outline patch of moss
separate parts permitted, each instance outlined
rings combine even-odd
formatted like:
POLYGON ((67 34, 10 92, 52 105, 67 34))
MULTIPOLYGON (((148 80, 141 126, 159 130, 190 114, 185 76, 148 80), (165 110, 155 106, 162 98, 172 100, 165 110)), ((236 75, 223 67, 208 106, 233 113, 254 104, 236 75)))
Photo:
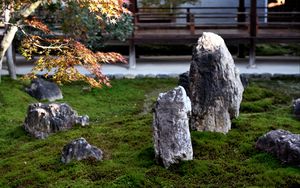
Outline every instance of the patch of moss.
POLYGON ((145 110, 145 104, 151 106, 159 92, 164 92, 176 86, 177 79, 154 79, 112 80, 113 88, 83 90, 84 84, 78 83, 63 85, 62 90, 65 98, 59 102, 66 102, 81 114, 89 114, 91 121, 90 126, 84 127, 75 126, 71 130, 54 134, 43 140, 38 140, 31 137, 23 130, 22 126, 28 105, 36 101, 23 91, 24 83, 4 78, 0 86, 0 187, 297 187, 300 183, 300 169, 281 164, 274 156, 255 150, 255 143, 258 137, 271 130, 281 128, 300 134, 299 123, 291 114, 290 105, 292 98, 300 96, 300 92, 298 82, 294 80, 283 80, 253 81, 245 91, 240 116, 232 121, 232 130, 227 134, 204 132, 192 132, 192 141, 194 152, 194 161, 184 161, 167 169, 155 163, 152 135, 152 112, 145 110), (104 161, 98 162, 91 160, 86 160, 63 165, 60 161, 61 150, 65 144, 78 137, 85 137, 89 143, 98 147, 104 151, 104 161))

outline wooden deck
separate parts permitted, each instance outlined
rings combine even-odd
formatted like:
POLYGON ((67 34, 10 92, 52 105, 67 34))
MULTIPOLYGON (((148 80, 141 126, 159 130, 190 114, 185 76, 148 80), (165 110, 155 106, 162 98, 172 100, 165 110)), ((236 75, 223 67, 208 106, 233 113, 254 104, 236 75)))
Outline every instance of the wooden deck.
POLYGON ((209 29, 203 28, 195 29, 195 33, 191 33, 189 29, 180 29, 145 29, 135 30, 133 38, 135 45, 146 44, 195 44, 203 32, 211 32, 215 33, 219 35, 228 43, 237 43, 241 42, 245 43, 249 42, 250 38, 254 38, 257 43, 276 42, 283 42, 287 43, 292 42, 300 42, 300 29, 273 29, 265 28, 259 29, 256 36, 252 37, 249 34, 249 30, 245 29, 232 28, 222 29, 209 29))
POLYGON ((186 7, 164 8, 154 7, 138 8, 135 0, 131 0, 131 5, 130 9, 134 14, 134 22, 135 30, 129 42, 130 48, 130 56, 129 61, 130 67, 135 68, 135 46, 146 44, 195 44, 203 32, 212 32, 218 34, 224 39, 226 43, 243 44, 249 44, 250 49, 249 54, 250 59, 249 64, 250 67, 255 67, 255 47, 257 43, 273 43, 277 42, 290 43, 300 43, 300 11, 298 6, 294 11, 286 12, 281 12, 270 10, 266 7, 257 7, 257 0, 251 0, 251 7, 245 7, 245 0, 239 0, 239 7, 186 7))

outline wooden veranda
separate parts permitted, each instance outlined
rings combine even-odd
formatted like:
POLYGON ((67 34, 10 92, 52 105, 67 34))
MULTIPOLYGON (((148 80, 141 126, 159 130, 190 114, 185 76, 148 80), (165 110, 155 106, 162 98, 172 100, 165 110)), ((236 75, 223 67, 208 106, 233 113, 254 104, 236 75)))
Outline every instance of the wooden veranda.
POLYGON ((250 8, 245 6, 245 0, 239 0, 239 7, 178 7, 168 8, 148 7, 138 8, 136 0, 131 0, 130 9, 133 13, 134 17, 134 25, 135 29, 133 34, 129 41, 130 50, 129 63, 130 68, 136 67, 135 46, 143 44, 195 44, 198 38, 205 32, 213 32, 222 36, 227 43, 233 43, 237 44, 241 47, 246 44, 249 45, 249 67, 255 67, 255 47, 257 43, 282 42, 286 43, 293 42, 300 42, 300 11, 274 11, 270 11, 266 12, 267 7, 257 7, 257 0, 251 0, 250 8))

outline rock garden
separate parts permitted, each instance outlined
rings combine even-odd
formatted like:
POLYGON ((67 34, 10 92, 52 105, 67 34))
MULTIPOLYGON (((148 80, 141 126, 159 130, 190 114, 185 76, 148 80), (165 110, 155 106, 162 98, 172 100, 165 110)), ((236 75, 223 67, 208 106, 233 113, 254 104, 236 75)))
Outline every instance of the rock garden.
POLYGON ((177 78, 144 78, 112 80, 112 88, 106 87, 101 89, 87 88, 86 84, 79 82, 57 86, 50 82, 40 79, 32 81, 14 81, 4 76, 0 87, 0 187, 247 187, 251 186, 266 187, 300 187, 300 98, 300 78, 295 77, 273 78, 264 79, 246 75, 240 75, 222 38, 212 33, 204 33, 195 46, 191 61, 190 71, 181 75, 177 78))

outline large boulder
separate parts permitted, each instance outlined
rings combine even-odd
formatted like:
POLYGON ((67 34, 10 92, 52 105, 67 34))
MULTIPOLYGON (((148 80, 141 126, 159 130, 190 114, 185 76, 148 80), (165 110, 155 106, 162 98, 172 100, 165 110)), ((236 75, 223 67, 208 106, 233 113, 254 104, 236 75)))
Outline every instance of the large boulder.
POLYGON ((258 139, 256 143, 256 148, 259 150, 267 152, 277 157, 282 163, 294 165, 300 167, 300 134, 292 134, 291 132, 278 129, 280 130, 273 130, 267 133, 258 139))
POLYGON ((61 158, 61 161, 66 164, 72 161, 73 160, 77 160, 77 161, 85 159, 90 159, 98 161, 102 160, 103 156, 103 154, 102 150, 96 147, 91 145, 87 142, 85 138, 80 138, 72 141, 68 144, 63 147, 61 158))
POLYGON ((160 93, 155 108, 154 112, 153 129, 153 133, 155 154, 156 160, 161 163, 167 168, 172 164, 177 163, 182 160, 193 160, 193 153, 190 135, 189 126, 189 118, 188 116, 191 110, 191 105, 190 100, 187 96, 185 91, 183 87, 180 86, 166 93, 160 93))
POLYGON ((28 88, 25 88, 25 91, 30 95, 35 98, 39 100, 46 100, 53 101, 64 98, 61 91, 57 84, 48 81, 41 78, 39 78, 33 80, 28 88))
POLYGON ((44 104, 40 103, 36 103, 29 105, 27 112, 27 116, 23 125, 25 130, 34 137, 38 138, 43 139, 49 136, 49 134, 65 130, 72 128, 72 126, 76 124, 80 124, 84 126, 88 124, 89 118, 87 115, 83 116, 78 116, 77 112, 73 110, 70 106, 64 103, 61 104, 57 103, 44 104))
POLYGON ((239 109, 242 98, 243 91, 244 89, 240 79, 239 73, 235 65, 232 57, 225 44, 223 39, 218 35, 211 33, 205 33, 198 39, 198 44, 194 50, 189 74, 190 90, 190 96, 192 104, 191 127, 193 130, 204 131, 210 131, 226 133, 231 129, 231 119, 237 117, 239 114, 239 109))
POLYGON ((300 119, 300 98, 299 98, 295 100, 293 100, 293 113, 296 119, 297 118, 299 121, 300 119))

